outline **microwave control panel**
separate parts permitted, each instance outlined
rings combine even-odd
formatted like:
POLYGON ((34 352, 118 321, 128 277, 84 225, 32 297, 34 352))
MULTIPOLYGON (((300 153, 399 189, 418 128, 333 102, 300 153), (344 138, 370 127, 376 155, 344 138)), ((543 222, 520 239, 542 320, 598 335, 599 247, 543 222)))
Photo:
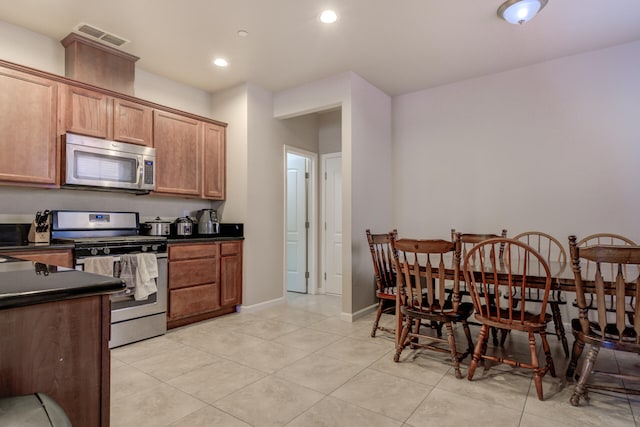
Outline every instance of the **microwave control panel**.
POLYGON ((144 163, 144 184, 148 184, 152 185, 154 184, 153 180, 154 172, 154 162, 150 160, 145 160, 144 163))

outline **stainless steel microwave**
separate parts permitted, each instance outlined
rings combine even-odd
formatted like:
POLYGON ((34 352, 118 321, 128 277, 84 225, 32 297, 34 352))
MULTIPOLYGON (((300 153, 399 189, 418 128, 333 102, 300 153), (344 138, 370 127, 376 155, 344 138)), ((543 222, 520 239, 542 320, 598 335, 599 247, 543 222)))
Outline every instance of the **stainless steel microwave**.
POLYGON ((63 179, 63 187, 70 188, 82 188, 99 190, 128 191, 138 193, 147 193, 155 188, 156 168, 155 149, 137 145, 67 133, 63 141, 64 164, 63 179))

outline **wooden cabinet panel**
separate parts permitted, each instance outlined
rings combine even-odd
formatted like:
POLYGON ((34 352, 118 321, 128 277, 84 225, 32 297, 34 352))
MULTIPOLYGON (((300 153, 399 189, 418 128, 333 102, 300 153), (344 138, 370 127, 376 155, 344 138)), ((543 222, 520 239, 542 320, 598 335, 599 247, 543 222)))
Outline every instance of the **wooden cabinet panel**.
POLYGON ((242 298, 242 241, 228 242, 221 243, 220 272, 221 306, 241 304, 242 298))
POLYGON ((201 190, 201 122, 182 116, 154 109, 153 129, 154 143, 156 150, 157 171, 156 178, 156 192, 179 195, 194 196, 200 196, 201 190))
POLYGON ((207 284, 181 289, 171 291, 169 314, 170 318, 177 318, 185 316, 190 316, 218 309, 220 307, 219 300, 219 284, 207 284))
POLYGON ((60 404, 74 426, 108 426, 110 411, 110 352, 108 346, 110 326, 110 301, 108 295, 102 295, 0 310, 0 323, 3 327, 0 337, 0 397, 44 392, 60 404))
POLYGON ((209 199, 224 200, 225 196, 225 128, 214 124, 204 123, 203 154, 203 197, 209 199))
POLYGON ((113 126, 114 140, 151 147, 153 145, 152 136, 153 109, 139 104, 114 98, 113 103, 113 126))
POLYGON ((38 250, 36 251, 6 251, 0 252, 0 254, 26 260, 34 261, 46 264, 64 267, 73 268, 73 255, 71 250, 38 250))
POLYGON ((207 243, 203 244, 173 245, 169 246, 169 256, 171 261, 188 259, 217 257, 219 254, 219 245, 212 243, 207 243))
POLYGON ((36 186, 52 186, 57 184, 56 166, 57 150, 57 132, 56 125, 58 94, 58 86, 56 82, 1 67, 0 68, 0 181, 28 184, 36 186))
POLYGON ((218 281, 218 265, 217 258, 208 259, 208 258, 177 261, 172 261, 169 265, 169 289, 175 289, 190 286, 208 283, 213 283, 218 281))
POLYGON ((112 138, 110 126, 109 125, 112 106, 112 99, 106 95, 93 91, 71 86, 67 86, 65 105, 65 127, 66 131, 94 137, 110 139, 112 138))

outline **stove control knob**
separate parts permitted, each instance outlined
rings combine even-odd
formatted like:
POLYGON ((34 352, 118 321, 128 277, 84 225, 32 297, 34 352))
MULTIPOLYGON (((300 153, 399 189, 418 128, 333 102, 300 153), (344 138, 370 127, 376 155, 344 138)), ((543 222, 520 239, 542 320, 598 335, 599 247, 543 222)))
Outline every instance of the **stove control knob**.
POLYGON ((92 256, 93 254, 94 256, 97 255, 98 251, 96 248, 91 248, 90 252, 92 256))
POLYGON ((144 245, 142 245, 141 250, 142 252, 146 252, 148 250, 148 246, 144 245))
POLYGON ((107 255, 110 253, 110 249, 108 247, 104 247, 106 248, 103 248, 103 252, 106 256, 107 255))
POLYGON ((151 248, 153 251, 157 251, 159 247, 158 245, 152 245, 151 248))

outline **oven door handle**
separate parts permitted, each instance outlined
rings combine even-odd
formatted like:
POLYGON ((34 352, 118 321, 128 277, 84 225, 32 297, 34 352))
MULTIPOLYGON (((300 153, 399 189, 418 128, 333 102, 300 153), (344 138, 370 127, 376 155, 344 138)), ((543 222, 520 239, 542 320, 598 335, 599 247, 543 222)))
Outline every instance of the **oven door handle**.
MULTIPOLYGON (((156 257, 156 258, 160 259, 167 258, 169 254, 165 253, 155 253, 156 257)), ((79 258, 75 260, 75 264, 78 265, 84 265, 84 260, 86 257, 84 258, 79 258)), ((113 258, 114 262, 120 262, 121 258, 117 255, 114 255, 113 258)), ((140 252, 134 252, 137 253, 142 253, 140 252)), ((111 256, 109 255, 104 255, 107 256, 111 256)))

